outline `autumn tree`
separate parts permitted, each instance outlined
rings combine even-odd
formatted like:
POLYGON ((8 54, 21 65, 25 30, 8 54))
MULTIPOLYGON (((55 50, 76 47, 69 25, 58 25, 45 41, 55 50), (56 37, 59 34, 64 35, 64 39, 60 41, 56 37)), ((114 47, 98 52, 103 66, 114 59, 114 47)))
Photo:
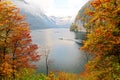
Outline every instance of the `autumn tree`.
POLYGON ((84 73, 82 73, 82 75, 83 79, 88 80, 119 80, 120 78, 120 0, 93 0, 91 3, 91 4, 94 9, 95 10, 89 10, 88 13, 89 16, 92 17, 88 23, 87 24, 87 29, 91 29, 88 27, 91 27, 92 28, 90 32, 91 33, 87 35, 87 39, 88 40, 84 41, 84 47, 83 45, 82 50, 84 50, 88 52, 93 55, 93 60, 89 61, 86 65, 86 68, 84 73))
POLYGON ((39 60, 39 56, 37 50, 38 48, 36 44, 33 44, 31 39, 29 26, 28 23, 25 22, 25 17, 21 15, 20 14, 20 10, 9 1, 5 0, 1 0, 3 1, 0 1, 0 78, 4 80, 6 78, 11 78, 9 77, 15 78, 15 77, 22 69, 27 68, 31 68, 36 67, 31 63, 34 61, 35 61, 39 60))

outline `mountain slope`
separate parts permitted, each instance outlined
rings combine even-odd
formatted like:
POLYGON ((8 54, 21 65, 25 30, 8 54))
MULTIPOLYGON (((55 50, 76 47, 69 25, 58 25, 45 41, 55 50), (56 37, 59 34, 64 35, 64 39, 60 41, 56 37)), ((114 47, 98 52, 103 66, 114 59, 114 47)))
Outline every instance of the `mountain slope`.
POLYGON ((92 10, 93 9, 91 5, 90 4, 91 1, 88 1, 79 11, 76 17, 75 22, 79 20, 80 20, 83 25, 85 25, 90 19, 91 18, 87 15, 86 14, 85 12, 87 8, 88 9, 92 10))
POLYGON ((38 7, 37 6, 23 0, 12 0, 15 5, 19 8, 20 8, 21 13, 26 15, 27 22, 30 24, 30 28, 31 30, 40 29, 50 28, 54 26, 55 26, 54 22, 53 22, 44 14, 42 9, 38 7))
POLYGON ((93 9, 92 6, 90 5, 91 0, 86 3, 79 11, 76 17, 74 23, 73 23, 74 25, 71 25, 70 29, 72 29, 74 31, 74 29, 76 30, 76 28, 77 28, 77 31, 86 31, 86 29, 84 28, 86 24, 90 20, 90 17, 88 15, 87 16, 85 12, 87 8, 91 9, 91 10, 93 9), (75 25, 75 26, 74 25, 75 25), (77 27, 76 27, 77 26, 77 27))

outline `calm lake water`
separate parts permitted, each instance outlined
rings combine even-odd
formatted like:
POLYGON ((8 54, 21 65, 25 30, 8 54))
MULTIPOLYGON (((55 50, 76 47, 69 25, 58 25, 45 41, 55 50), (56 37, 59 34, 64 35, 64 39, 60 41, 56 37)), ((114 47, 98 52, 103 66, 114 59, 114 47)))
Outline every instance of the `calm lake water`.
POLYGON ((32 36, 33 42, 37 44, 38 44, 39 48, 39 51, 42 56, 41 57, 40 61, 36 63, 37 67, 38 67, 37 72, 41 72, 45 73, 46 69, 46 65, 45 58, 44 54, 46 50, 46 53, 49 53, 48 60, 49 70, 57 71, 61 71, 74 73, 78 73, 84 70, 84 65, 86 62, 86 57, 83 52, 79 49, 81 46, 81 44, 79 44, 80 39, 84 39, 85 32, 76 33, 72 32, 69 31, 69 29, 63 28, 55 28, 51 29, 35 30, 33 30, 31 34, 32 36))

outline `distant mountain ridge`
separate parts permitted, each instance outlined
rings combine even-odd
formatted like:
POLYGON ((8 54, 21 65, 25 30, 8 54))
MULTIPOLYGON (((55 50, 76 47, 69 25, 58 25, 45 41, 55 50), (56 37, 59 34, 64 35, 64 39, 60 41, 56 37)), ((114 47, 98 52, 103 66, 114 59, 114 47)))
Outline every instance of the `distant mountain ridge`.
POLYGON ((59 17, 52 16, 48 17, 53 21, 56 26, 56 27, 60 28, 58 27, 62 27, 66 28, 70 27, 70 26, 73 21, 72 16, 59 17))

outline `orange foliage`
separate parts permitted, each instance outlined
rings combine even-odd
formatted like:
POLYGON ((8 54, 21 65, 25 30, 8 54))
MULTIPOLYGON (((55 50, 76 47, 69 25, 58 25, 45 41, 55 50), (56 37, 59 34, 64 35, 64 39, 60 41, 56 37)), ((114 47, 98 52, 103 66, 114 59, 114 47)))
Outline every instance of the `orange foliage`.
POLYGON ((87 35, 87 39, 88 40, 84 41, 84 45, 81 49, 86 51, 93 55, 93 60, 89 61, 87 65, 86 63, 86 67, 85 72, 84 72, 80 75, 86 80, 118 80, 120 79, 119 75, 120 77, 120 13, 120 0, 93 0, 91 3, 92 7, 93 5, 94 10, 89 13, 88 11, 88 15, 92 17, 90 21, 88 22, 87 27, 87 28, 91 30, 90 32, 91 33, 87 35))
POLYGON ((0 54, 1 52, 0 59, 1 57, 0 66, 0 70, 2 75, 0 75, 0 79, 3 75, 3 73, 6 77, 10 77, 6 75, 11 74, 13 78, 15 78, 16 72, 16 71, 20 71, 18 70, 29 67, 34 67, 34 65, 30 63, 34 61, 38 61, 40 56, 38 54, 37 50, 38 48, 36 44, 32 44, 31 36, 30 35, 30 31, 28 23, 27 24, 24 20, 24 16, 20 15, 19 11, 20 10, 10 2, 5 0, 4 0, 0 2, 0 54), (9 57, 6 61, 6 56, 10 56, 9 57))

